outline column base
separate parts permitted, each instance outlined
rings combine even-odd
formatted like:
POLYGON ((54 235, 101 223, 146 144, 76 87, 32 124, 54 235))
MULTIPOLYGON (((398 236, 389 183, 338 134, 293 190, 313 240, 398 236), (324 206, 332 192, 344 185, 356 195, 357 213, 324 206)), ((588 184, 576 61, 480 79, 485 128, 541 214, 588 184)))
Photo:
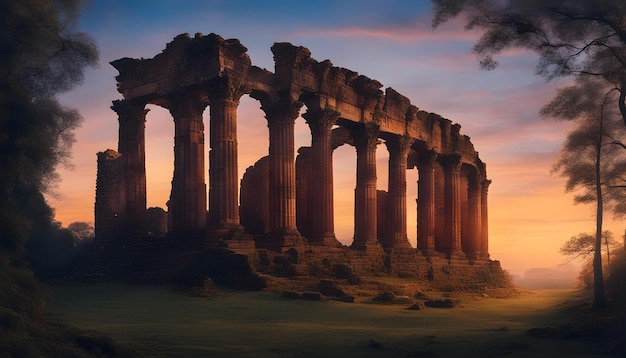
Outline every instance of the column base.
POLYGON ((372 252, 384 252, 384 250, 381 244, 376 241, 374 242, 369 241, 371 242, 353 242, 353 243, 350 247, 350 248, 361 251, 372 252))
POLYGON ((394 241, 390 248, 393 249, 413 249, 413 248, 407 238, 403 239, 399 239, 394 241))
POLYGON ((440 253, 435 250, 436 249, 419 249, 418 247, 418 251, 425 257, 439 257, 440 253))
POLYGON ((263 239, 257 242, 257 247, 279 252, 285 252, 292 248, 299 250, 303 250, 308 244, 307 240, 295 229, 279 229, 266 235, 263 239))
POLYGON ((446 254, 446 259, 450 260, 451 261, 464 261, 468 260, 468 259, 465 253, 460 249, 454 249, 452 250, 446 254))
POLYGON ((336 247, 343 246, 336 238, 333 234, 329 234, 327 235, 319 236, 315 236, 311 235, 311 236, 307 238, 308 240, 309 245, 314 246, 329 246, 336 247))
POLYGON ((227 248, 235 250, 248 250, 255 249, 255 243, 252 236, 244 231, 243 227, 240 225, 233 225, 228 227, 215 228, 207 230, 206 243, 208 247, 218 247, 227 248))
POLYGON ((487 253, 468 253, 467 255, 468 259, 475 261, 490 261, 490 255, 487 253))

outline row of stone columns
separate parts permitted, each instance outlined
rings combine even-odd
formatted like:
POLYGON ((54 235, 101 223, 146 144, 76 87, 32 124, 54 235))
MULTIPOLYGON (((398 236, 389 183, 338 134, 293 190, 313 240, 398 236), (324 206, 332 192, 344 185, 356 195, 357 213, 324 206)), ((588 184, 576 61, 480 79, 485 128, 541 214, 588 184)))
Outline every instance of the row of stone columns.
POLYGON ((308 181, 308 207, 307 212, 309 216, 308 235, 309 243, 316 245, 337 245, 334 228, 333 172, 331 133, 340 113, 329 109, 308 110, 303 116, 311 130, 311 160, 312 164, 311 175, 308 181))
POLYGON ((294 154, 294 124, 303 103, 296 101, 283 100, 270 106, 263 106, 268 123, 269 133, 269 206, 270 216, 269 229, 270 241, 277 246, 292 246, 301 243, 301 236, 297 229, 296 216, 296 184, 294 154))
POLYGON ((407 157, 413 143, 415 140, 407 136, 398 136, 387 140, 386 143, 389 154, 388 195, 388 210, 389 230, 388 246, 392 247, 411 248, 407 235, 407 225, 406 190, 407 186, 406 181, 407 157))
MULTIPOLYGON (((177 234, 198 233, 208 229, 212 237, 222 238, 241 228, 239 221, 237 156, 237 106, 246 88, 226 77, 214 91, 199 93, 190 92, 167 98, 175 125, 174 170, 171 195, 168 205, 170 232, 177 234), (208 104, 210 108, 209 197, 208 223, 206 213, 206 186, 204 182, 204 129, 202 114, 208 104)), ((435 195, 435 161, 443 167, 444 227, 445 243, 441 246, 452 256, 461 256, 466 251, 477 257, 487 255, 487 188, 490 181, 480 181, 477 177, 468 181, 468 221, 467 238, 461 243, 461 155, 438 156, 433 151, 419 154, 418 213, 418 247, 426 256, 436 252, 435 195)), ((296 215, 296 173, 294 159, 294 123, 302 103, 288 99, 262 105, 268 122, 270 140, 269 155, 269 200, 270 217, 269 228, 271 240, 280 246, 294 245, 301 240, 296 215)), ((334 232, 332 152, 331 132, 340 114, 330 109, 310 109, 303 115, 311 131, 310 165, 308 169, 306 201, 306 236, 311 245, 338 245, 334 232)), ((120 124, 119 151, 124 157, 128 175, 126 179, 128 227, 144 227, 146 205, 145 150, 145 103, 115 101, 112 107, 118 114, 120 124)), ((353 248, 365 249, 379 245, 377 234, 376 151, 379 134, 378 124, 353 124, 351 132, 357 152, 357 182, 355 190, 355 222, 353 248)), ((406 178, 407 156, 414 139, 398 135, 385 141, 390 154, 388 204, 389 236, 383 241, 384 247, 409 248, 406 226, 406 178)))
POLYGON ((378 142, 379 127, 373 123, 369 123, 364 125, 359 125, 351 131, 352 136, 355 144, 357 154, 357 158, 354 219, 355 224, 354 231, 354 240, 352 246, 358 249, 365 249, 379 245, 377 237, 377 195, 376 188, 377 184, 376 167, 376 149, 378 142))
POLYGON ((467 194, 467 208, 466 212, 468 228, 463 231, 464 235, 462 242, 461 214, 461 156, 456 154, 444 155, 438 155, 432 151, 421 152, 418 161, 419 174, 418 189, 418 248, 426 255, 432 255, 440 247, 451 257, 463 257, 468 256, 472 259, 488 258, 488 250, 487 190, 491 181, 482 179, 477 173, 468 177, 467 194), (443 194, 443 212, 443 236, 444 242, 435 243, 436 231, 436 188, 435 184, 436 176, 435 166, 437 162, 441 165, 443 172, 443 194))
POLYGON ((118 100, 113 102, 112 108, 118 115, 119 128, 118 147, 118 152, 123 154, 124 165, 125 187, 126 198, 125 218, 121 224, 123 232, 132 235, 139 235, 143 234, 141 228, 145 227, 146 221, 146 180, 145 157, 145 123, 148 110, 144 109, 145 105, 126 101, 120 101, 118 100))
POLYGON ((177 233, 198 233, 206 228, 206 185, 204 179, 204 135, 203 112, 207 103, 194 96, 185 95, 170 99, 172 103, 169 110, 174 120, 175 131, 174 142, 174 169, 170 199, 168 205, 169 216, 168 221, 169 231, 177 233))
POLYGON ((219 78, 220 84, 209 94, 210 122, 209 180, 209 230, 211 235, 218 237, 225 237, 234 231, 240 231, 238 188, 238 153, 237 130, 237 110, 240 98, 245 92, 242 84, 227 78, 219 78))

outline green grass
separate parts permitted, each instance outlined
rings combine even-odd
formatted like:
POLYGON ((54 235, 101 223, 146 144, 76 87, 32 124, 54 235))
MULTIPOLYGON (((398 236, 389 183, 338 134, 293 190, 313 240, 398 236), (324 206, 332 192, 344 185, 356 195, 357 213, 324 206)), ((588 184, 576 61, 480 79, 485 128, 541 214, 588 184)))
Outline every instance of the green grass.
POLYGON ((405 305, 353 304, 330 301, 317 302, 284 299, 273 293, 225 291, 222 296, 214 298, 190 297, 162 286, 131 286, 116 284, 100 284, 85 286, 56 286, 52 288, 53 295, 49 305, 50 311, 72 325, 106 334, 135 351, 151 357, 446 357, 496 357, 500 356, 521 357, 587 357, 594 347, 585 340, 543 339, 526 336, 526 329, 561 324, 576 312, 565 310, 558 304, 581 294, 573 291, 538 291, 510 299, 483 299, 464 302, 462 308, 446 309, 407 310, 405 305))

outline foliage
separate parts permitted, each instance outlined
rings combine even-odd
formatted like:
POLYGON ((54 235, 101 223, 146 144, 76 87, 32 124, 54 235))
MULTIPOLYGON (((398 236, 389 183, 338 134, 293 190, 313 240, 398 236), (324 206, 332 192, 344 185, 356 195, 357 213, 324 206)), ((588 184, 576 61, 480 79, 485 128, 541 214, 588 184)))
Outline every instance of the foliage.
POLYGON ((76 0, 0 1, 0 127, 0 317, 2 347, 23 347, 8 355, 25 356, 43 356, 47 354, 45 347, 37 350, 28 345, 42 336, 36 329, 43 318, 45 303, 35 278, 24 258, 32 258, 34 266, 56 258, 49 251, 49 247, 72 240, 71 235, 53 220, 54 212, 47 204, 43 195, 58 178, 56 168, 58 164, 68 165, 71 146, 74 141, 74 131, 82 120, 77 111, 63 107, 54 96, 71 88, 82 81, 84 66, 96 66, 98 54, 94 43, 87 35, 74 30, 80 3, 76 0))
POLYGON ((75 110, 65 108, 54 98, 55 94, 68 90, 82 81, 84 66, 97 64, 97 53, 94 42, 85 34, 73 31, 78 14, 78 1, 61 0, 55 1, 38 1, 0 2, 0 15, 2 27, 0 34, 0 150, 0 237, 0 249, 11 257, 19 257, 23 252, 24 245, 34 224, 30 213, 33 203, 37 208, 46 205, 42 195, 58 177, 55 170, 58 163, 67 163, 74 138, 73 131, 79 126, 81 118, 75 110))
POLYGON ((512 48, 521 48, 533 51, 540 56, 535 72, 548 80, 571 75, 594 75, 619 89, 620 94, 616 101, 626 124, 626 106, 624 102, 626 95, 626 24, 623 20, 626 13, 626 2, 619 0, 600 0, 596 1, 580 0, 563 1, 559 0, 432 0, 434 7, 433 27, 437 27, 449 20, 462 14, 466 17, 466 29, 480 29, 484 31, 481 38, 474 44, 473 51, 478 55, 481 67, 485 69, 494 69, 498 64, 496 56, 512 48))
POLYGON ((79 222, 73 222, 69 224, 67 228, 72 235, 75 241, 75 245, 84 244, 93 241, 95 234, 95 228, 90 224, 86 222, 82 222, 78 221, 79 222))
MULTIPOLYGON (((577 283, 578 287, 585 289, 594 289, 594 276, 593 257, 587 257, 583 263, 577 277, 577 283)), ((605 261, 603 261, 603 268, 602 272, 603 276, 603 280, 606 282, 610 275, 609 269, 610 265, 605 261)))
POLYGON ((607 292, 612 301, 623 308, 626 308, 626 285, 623 284, 626 282, 626 250, 624 247, 614 252, 613 259, 608 268, 609 275, 607 279, 607 292))
MULTIPOLYGON (((623 282, 626 282, 626 252, 623 247, 613 249, 611 262, 605 265, 604 275, 606 283, 607 295, 615 303, 626 308, 626 287, 623 282)), ((593 275, 592 260, 586 260, 579 274, 578 279, 582 288, 593 288, 593 275)))
POLYGON ((566 190, 582 189, 582 193, 575 195, 575 201, 583 203, 596 202, 596 226, 594 260, 594 306, 604 306, 604 290, 600 247, 604 206, 618 216, 626 212, 624 190, 612 190, 626 188, 624 172, 626 165, 623 155, 615 154, 616 147, 626 148, 622 141, 613 137, 616 133, 612 129, 615 116, 626 124, 626 2, 619 0, 600 0, 596 1, 578 0, 565 1, 556 0, 432 0, 434 4, 433 28, 463 14, 466 21, 466 29, 483 29, 482 37, 474 44, 473 51, 479 56, 481 68, 489 70, 497 66, 496 56, 512 48, 528 49, 540 55, 535 73, 549 80, 565 76, 573 75, 577 77, 576 85, 560 90, 556 98, 542 110, 542 114, 562 119, 576 119, 575 128, 568 136, 555 170, 568 179, 566 190), (619 110, 620 117, 612 115, 619 110))
POLYGON ((566 191, 580 190, 574 197, 575 203, 593 203, 597 201, 596 184, 596 165, 599 166, 600 181, 603 191, 603 207, 618 217, 626 214, 626 154, 622 142, 626 135, 618 111, 613 107, 607 107, 605 103, 618 95, 601 80, 584 76, 578 76, 575 85, 559 89, 555 98, 541 109, 541 114, 546 117, 571 121, 574 125, 561 149, 561 157, 552 170, 567 179, 566 191))
MULTIPOLYGON (((599 307, 605 305, 605 296, 602 259, 601 253, 603 216, 606 209, 616 216, 624 216, 624 202, 626 198, 625 182, 626 174, 626 152, 621 141, 624 131, 617 111, 606 105, 616 91, 608 86, 601 80, 587 76, 578 76, 573 86, 560 89, 554 99, 542 108, 541 112, 544 116, 573 122, 573 128, 568 134, 561 150, 560 158, 553 168, 554 172, 567 179, 566 192, 577 191, 574 197, 574 203, 596 204, 596 231, 592 241, 594 256, 593 266, 594 278, 594 306, 599 307)), ((577 249, 576 244, 570 248, 577 249)), ((584 242, 584 236, 579 239, 584 242)))
MULTIPOLYGON (((562 245, 559 251, 562 255, 569 257, 570 261, 578 258, 585 259, 591 254, 593 254, 595 250, 595 237, 593 234, 585 233, 581 233, 572 237, 562 245)), ((610 257, 611 250, 617 246, 617 242, 614 238, 612 232, 606 230, 602 232, 602 238, 603 240, 602 245, 607 257, 610 257)))

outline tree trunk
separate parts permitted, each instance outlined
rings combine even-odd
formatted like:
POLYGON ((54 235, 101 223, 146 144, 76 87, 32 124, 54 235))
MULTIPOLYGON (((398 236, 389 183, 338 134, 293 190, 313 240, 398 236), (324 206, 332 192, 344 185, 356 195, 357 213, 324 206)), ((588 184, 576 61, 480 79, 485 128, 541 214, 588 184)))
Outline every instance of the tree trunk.
POLYGON ((625 126, 626 124, 626 85, 622 85, 620 89, 619 90, 619 97, 618 102, 620 113, 622 116, 625 126))
POLYGON ((603 204, 601 174, 601 151, 603 131, 602 124, 602 116, 601 118, 601 129, 599 139, 596 145, 595 181, 596 186, 597 206, 595 246, 593 262, 594 282, 594 297, 593 308, 599 308, 604 307, 606 303, 603 278, 601 250, 602 248, 602 235, 603 213, 603 204))
POLYGON ((607 265, 610 266, 610 249, 608 237, 605 239, 605 243, 607 254, 607 265))

